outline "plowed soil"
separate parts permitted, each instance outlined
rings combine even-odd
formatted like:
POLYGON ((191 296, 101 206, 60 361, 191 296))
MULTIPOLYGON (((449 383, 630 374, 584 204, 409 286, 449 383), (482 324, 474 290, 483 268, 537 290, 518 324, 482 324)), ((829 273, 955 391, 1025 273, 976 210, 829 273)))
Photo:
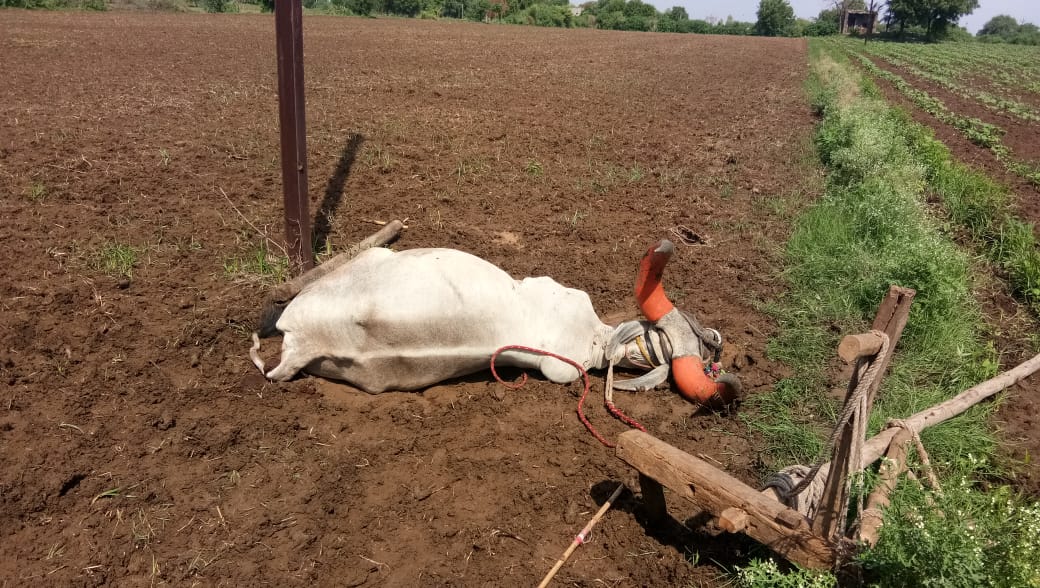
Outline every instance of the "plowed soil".
MULTIPOLYGON (((255 266, 263 231, 279 242, 282 232, 273 17, 267 16, 30 13, 7 10, 0 21, 0 186, 3 194, 0 437, 0 577, 11 586, 43 581, 64 585, 535 585, 619 481, 638 489, 634 473, 588 433, 574 415, 580 385, 559 386, 534 378, 518 391, 507 390, 485 373, 423 391, 370 396, 346 385, 305 377, 285 385, 267 384, 248 359, 249 338, 270 280, 255 266), (129 276, 108 267, 117 245, 133 249, 129 276)), ((556 30, 454 23, 307 16, 304 24, 311 195, 319 241, 339 250, 379 229, 368 220, 411 219, 397 247, 455 247, 486 257, 516 276, 545 275, 589 293, 598 311, 617 320, 638 314, 631 293, 637 262, 648 245, 682 225, 702 243, 681 247, 666 279, 673 298, 731 341, 725 362, 755 395, 784 374, 762 352, 772 324, 753 307, 777 293, 772 258, 785 230, 785 191, 798 189, 812 120, 801 89, 806 67, 805 42, 556 30)), ((638 586, 711 582, 721 566, 746 560, 751 543, 693 532, 680 525, 647 528, 641 503, 628 491, 559 576, 560 583, 638 586)), ((617 397, 620 406, 656 434, 754 484, 761 470, 758 451, 736 415, 701 413, 669 390, 617 397)), ((589 418, 609 439, 626 429, 600 406, 604 374, 594 374, 589 418)), ((681 522, 697 513, 673 501, 673 513, 681 522)))
MULTIPOLYGON (((0 20, 0 535, 2 585, 522 586, 536 584, 619 482, 638 490, 636 475, 585 430, 574 413, 581 385, 558 386, 534 377, 520 390, 508 390, 484 373, 415 393, 366 394, 343 384, 305 377, 287 384, 267 383, 248 360, 249 337, 278 264, 259 247, 282 233, 273 18, 267 15, 68 14, 3 11, 0 20), (111 267, 120 255, 133 266, 125 272, 111 267)), ((724 367, 740 376, 749 394, 765 393, 785 372, 763 354, 774 325, 755 309, 781 289, 774 271, 796 197, 817 186, 807 144, 813 121, 802 89, 807 59, 804 41, 547 29, 408 20, 306 17, 304 26, 311 206, 320 249, 341 250, 379 228, 370 220, 410 219, 397 248, 456 247, 489 259, 517 277, 543 275, 588 292, 600 314, 614 321, 637 316, 631 290, 639 257, 652 241, 677 234, 696 238, 681 247, 665 278, 674 301, 728 338, 724 367)), ((627 491, 557 577, 560 586, 711 586, 721 569, 742 563, 763 549, 739 537, 715 535, 691 506, 670 497, 673 524, 650 525, 638 496, 627 491)), ((619 405, 656 435, 754 485, 763 470, 761 449, 735 414, 700 411, 668 390, 615 396, 619 405)), ((626 429, 599 405, 604 374, 596 373, 586 412, 608 439, 626 429)), ((1027 436, 1034 410, 1009 416, 1027 436)))

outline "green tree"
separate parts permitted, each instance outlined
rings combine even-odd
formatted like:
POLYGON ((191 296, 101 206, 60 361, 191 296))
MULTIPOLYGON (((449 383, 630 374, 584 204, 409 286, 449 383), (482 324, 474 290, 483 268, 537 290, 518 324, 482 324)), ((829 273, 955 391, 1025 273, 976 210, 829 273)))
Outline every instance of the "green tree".
POLYGON ((757 13, 758 20, 755 25, 755 34, 766 36, 788 36, 792 34, 795 23, 794 10, 786 0, 761 0, 757 13))
POLYGON ((423 6, 422 0, 387 0, 386 9, 388 13, 412 17, 418 16, 423 6))
POLYGON ((891 22, 898 24, 901 32, 906 26, 919 26, 923 28, 929 41, 943 39, 950 28, 960 17, 970 13, 979 6, 979 0, 888 0, 888 15, 891 22))
POLYGON ((640 0, 629 0, 625 5, 623 11, 626 17, 626 18, 641 17, 645 19, 649 19, 657 16, 657 11, 653 5, 644 3, 640 0))
POLYGON ((675 6, 670 9, 664 13, 664 15, 676 21, 680 21, 689 20, 688 14, 685 8, 680 6, 675 6))
POLYGON ((841 13, 840 9, 834 8, 821 11, 817 17, 803 31, 806 36, 822 36, 835 35, 840 32, 840 23, 841 13))
POLYGON ((1008 40, 1019 32, 1020 25, 1016 19, 1008 15, 998 15, 989 20, 980 30, 977 36, 995 36, 1000 37, 1005 40, 1008 40))

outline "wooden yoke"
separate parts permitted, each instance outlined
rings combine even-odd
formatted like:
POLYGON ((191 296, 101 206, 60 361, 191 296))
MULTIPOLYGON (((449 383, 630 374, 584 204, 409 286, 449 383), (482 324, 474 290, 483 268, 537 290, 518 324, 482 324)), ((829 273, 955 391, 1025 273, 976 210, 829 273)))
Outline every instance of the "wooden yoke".
MULTIPOLYGON (((821 500, 812 522, 813 532, 831 541, 837 541, 846 532, 843 527, 849 494, 847 475, 856 428, 855 415, 844 425, 838 442, 833 451, 821 500)), ((876 395, 909 317, 910 306, 917 291, 893 285, 881 304, 872 326, 873 330, 885 332, 889 339, 888 351, 884 356, 875 357, 871 362, 880 362, 879 370, 866 391, 864 419, 868 420, 876 395)), ((881 345, 880 338, 871 333, 846 337, 839 346, 839 355, 847 362, 879 353, 881 345)), ((845 402, 849 402, 859 385, 859 374, 857 370, 850 381, 845 402)), ((865 439, 859 438, 860 445, 865 439)))
POLYGON ((835 553, 828 543, 813 533, 806 518, 794 510, 761 494, 755 489, 705 462, 642 431, 631 430, 619 435, 615 455, 641 472, 640 481, 644 496, 653 496, 658 516, 664 512, 662 485, 717 517, 728 511, 726 519, 741 527, 741 531, 777 552, 784 557, 804 567, 820 569, 830 569, 835 562, 835 553))

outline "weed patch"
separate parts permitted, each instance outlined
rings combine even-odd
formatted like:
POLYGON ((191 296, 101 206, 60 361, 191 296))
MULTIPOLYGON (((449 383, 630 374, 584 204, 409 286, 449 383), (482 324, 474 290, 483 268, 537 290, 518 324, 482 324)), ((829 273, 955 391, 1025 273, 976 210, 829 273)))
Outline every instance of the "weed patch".
POLYGON ((94 268, 112 276, 131 279, 134 268, 138 262, 139 250, 128 244, 109 242, 102 246, 95 255, 93 264, 94 268))
POLYGON ((288 260, 285 256, 272 253, 268 248, 266 240, 262 240, 245 255, 226 257, 223 264, 224 275, 229 278, 250 281, 254 281, 266 284, 275 284, 283 282, 287 279, 289 268, 288 260))

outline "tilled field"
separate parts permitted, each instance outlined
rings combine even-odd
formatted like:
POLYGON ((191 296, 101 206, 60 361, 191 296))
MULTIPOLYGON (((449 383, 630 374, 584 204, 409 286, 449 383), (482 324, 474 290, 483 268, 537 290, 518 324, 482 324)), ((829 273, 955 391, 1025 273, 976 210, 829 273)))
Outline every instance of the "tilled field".
MULTIPOLYGON (((267 384, 248 359, 249 339, 273 269, 260 248, 263 231, 278 240, 282 227, 273 20, 270 16, 33 13, 5 10, 0 21, 0 132, 0 317, 0 577, 5 585, 517 585, 536 584, 618 481, 636 489, 635 474, 586 431, 574 414, 580 385, 558 386, 536 378, 512 392, 482 374, 415 393, 365 394, 345 385, 304 377, 286 385, 267 384)), ((638 259, 649 244, 676 229, 702 243, 681 247, 665 278, 673 299, 729 338, 724 367, 739 374, 750 394, 764 393, 784 373, 763 355, 772 324, 754 308, 777 293, 776 258, 791 213, 786 197, 812 183, 807 142, 813 120, 802 91, 806 62, 804 41, 613 33, 418 21, 306 17, 305 35, 310 184, 320 243, 339 250, 377 229, 369 220, 411 219, 397 247, 456 247, 487 258, 516 276, 545 275, 589 293, 599 313, 617 320, 637 315, 631 292, 638 259)), ((561 584, 623 586, 710 584, 721 566, 746 561, 752 543, 675 526, 647 528, 640 501, 627 492, 559 576, 561 584)), ((736 415, 699 412, 669 390, 616 396, 619 405, 656 435, 754 484, 762 469, 759 450, 736 415)), ((587 409, 593 424, 610 438, 625 429, 592 400, 587 409)), ((697 513, 673 501, 673 513, 681 522, 697 513)), ((592 398, 602 393, 603 374, 594 374, 592 398)), ((268 340, 264 353, 272 360, 278 342, 268 340)))

